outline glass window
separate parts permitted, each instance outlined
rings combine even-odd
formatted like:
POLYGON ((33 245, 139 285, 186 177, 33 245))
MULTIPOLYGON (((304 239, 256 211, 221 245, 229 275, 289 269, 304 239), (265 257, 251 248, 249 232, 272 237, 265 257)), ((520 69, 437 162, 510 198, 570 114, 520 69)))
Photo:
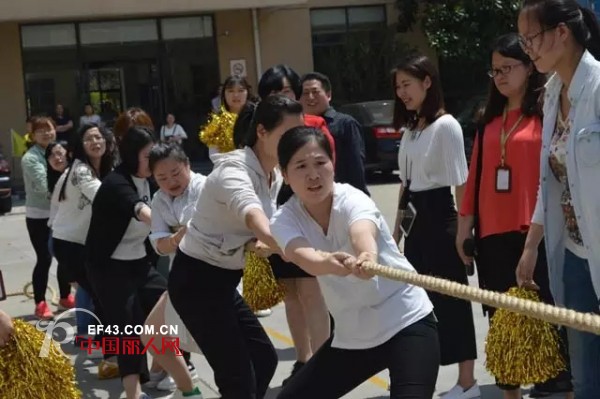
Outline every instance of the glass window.
POLYGON ((156 21, 151 19, 147 20, 108 21, 100 22, 80 23, 80 40, 83 45, 87 45, 111 43, 121 43, 134 42, 153 41, 158 40, 158 35, 156 21))
POLYGON ((212 17, 201 17, 166 18, 161 20, 162 33, 163 39, 167 40, 211 37, 213 35, 212 22, 212 17))
POLYGON ((22 26, 21 31, 23 48, 43 48, 52 47, 75 46, 76 44, 75 24, 52 24, 50 25, 34 25, 22 26))
POLYGON ((373 7, 354 7, 348 8, 348 18, 350 26, 368 24, 372 25, 377 24, 386 23, 385 8, 382 6, 375 6, 373 7))
POLYGON ((311 25, 313 32, 323 32, 344 31, 346 28, 346 10, 343 8, 336 8, 332 9, 319 9, 311 10, 310 15, 311 21, 311 25))

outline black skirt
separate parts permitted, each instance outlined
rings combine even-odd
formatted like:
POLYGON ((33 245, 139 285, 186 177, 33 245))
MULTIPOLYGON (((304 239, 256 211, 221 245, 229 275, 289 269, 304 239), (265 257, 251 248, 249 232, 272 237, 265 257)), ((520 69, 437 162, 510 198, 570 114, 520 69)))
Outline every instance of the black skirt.
MULTIPOLYGON (((431 275, 463 284, 468 284, 466 268, 458 254, 455 245, 457 225, 457 213, 450 187, 445 187, 419 192, 409 192, 409 200, 415 207, 417 214, 409 235, 405 240, 405 256, 420 274, 431 275)), ((438 335, 440 340, 441 358, 441 365, 447 365, 477 358, 475 330, 471 303, 460 299, 428 291, 428 295, 434 306, 434 311, 438 319, 438 335)))
POLYGON ((284 261, 279 255, 273 255, 268 258, 273 271, 274 276, 276 279, 299 278, 314 278, 314 276, 308 273, 294 263, 284 261))

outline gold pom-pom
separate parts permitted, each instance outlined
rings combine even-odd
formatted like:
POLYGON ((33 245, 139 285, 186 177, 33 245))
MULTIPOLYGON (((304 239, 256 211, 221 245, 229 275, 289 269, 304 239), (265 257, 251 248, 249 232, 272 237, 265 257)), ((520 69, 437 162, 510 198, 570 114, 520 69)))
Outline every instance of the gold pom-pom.
MULTIPOLYGON (((492 318, 485 346, 486 358, 486 368, 497 379, 500 384, 524 385, 544 382, 551 378, 556 377, 565 367, 565 362, 560 352, 558 329, 549 323, 502 309, 498 309, 492 318)), ((528 289, 514 287, 509 290, 507 294, 515 297, 539 302, 539 298, 536 292, 528 289)))
POLYGON ((285 295, 283 284, 277 282, 273 274, 271 266, 267 259, 259 257, 253 252, 246 252, 246 262, 243 278, 243 296, 250 308, 254 311, 269 309, 281 302, 285 295))
POLYGON ((0 349, 0 397, 5 398, 65 399, 79 399, 82 395, 77 387, 74 369, 67 357, 56 348, 53 341, 48 347, 47 356, 40 356, 42 346, 46 335, 30 324, 16 318, 13 322, 14 328, 13 339, 5 346, 0 349))
POLYGON ((237 114, 228 111, 222 106, 221 110, 217 113, 212 114, 207 124, 201 128, 199 135, 201 141, 209 147, 216 147, 220 153, 224 153, 229 152, 235 149, 233 138, 233 129, 237 118, 237 114))

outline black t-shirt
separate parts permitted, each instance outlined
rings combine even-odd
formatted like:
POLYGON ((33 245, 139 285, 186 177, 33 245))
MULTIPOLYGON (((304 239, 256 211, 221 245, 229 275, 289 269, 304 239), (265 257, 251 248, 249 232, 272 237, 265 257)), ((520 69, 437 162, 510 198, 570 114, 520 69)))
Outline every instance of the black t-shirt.
MULTIPOLYGON (((64 115, 60 116, 54 115, 53 118, 57 126, 63 126, 69 123, 72 119, 68 116, 63 114, 64 115)), ((56 136, 57 141, 61 141, 68 142, 68 140, 72 132, 72 128, 62 132, 57 132, 57 138, 56 136)))

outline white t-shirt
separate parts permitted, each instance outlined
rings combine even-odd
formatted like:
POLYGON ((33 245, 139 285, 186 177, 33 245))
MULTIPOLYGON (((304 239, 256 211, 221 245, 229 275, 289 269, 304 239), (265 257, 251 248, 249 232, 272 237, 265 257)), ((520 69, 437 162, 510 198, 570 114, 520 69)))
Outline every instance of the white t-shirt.
POLYGON ((76 159, 71 167, 72 171, 68 175, 68 180, 64 181, 69 171, 65 171, 56 185, 53 195, 53 202, 56 196, 58 206, 56 214, 52 223, 53 233, 53 237, 66 241, 84 245, 89 228, 92 212, 92 203, 101 184, 100 180, 95 176, 92 169, 89 165, 76 159), (63 201, 58 201, 59 193, 64 182, 65 185, 65 197, 63 201))
MULTIPOLYGON (((351 275, 344 277, 329 275, 317 276, 327 305, 335 321, 336 327, 332 346, 345 349, 368 349, 385 343, 400 331, 420 320, 432 312, 433 307, 425 291, 418 287, 376 276, 369 280, 363 280, 351 275)), ((383 217, 373 201, 361 191, 347 184, 335 183, 334 194, 329 226, 327 235, 306 210, 298 198, 294 196, 276 212, 271 221, 271 231, 281 248, 285 248, 295 238, 304 237, 315 249, 330 252, 341 251, 358 256, 354 251, 349 234, 350 225, 361 220, 369 220, 376 224, 379 233, 377 238, 378 252, 378 263, 404 270, 415 271, 398 249, 383 217)))
POLYGON ((102 122, 100 116, 96 114, 95 114, 88 116, 89 115, 84 115, 80 117, 80 120, 79 125, 81 126, 85 124, 95 124, 99 126, 103 123, 102 122))
POLYGON ((405 183, 409 178, 411 181, 410 190, 415 192, 450 186, 460 186, 466 182, 468 172, 462 129, 457 120, 452 115, 446 114, 439 118, 420 132, 407 130, 403 134, 398 155, 398 161, 401 180, 405 183))
MULTIPOLYGON (((146 248, 144 243, 150 232, 150 226, 143 222, 139 221, 132 217, 124 235, 111 257, 112 259, 121 260, 136 260, 144 258, 146 255, 146 248)), ((139 194, 141 199, 146 203, 150 203, 150 191, 148 179, 131 176, 139 194)))
MULTIPOLYGON (((160 190, 155 195, 152 201, 152 219, 150 240, 155 249, 158 252, 156 245, 157 240, 161 238, 168 237, 181 227, 186 225, 191 219, 194 213, 196 203, 206 180, 204 175, 191 172, 191 177, 189 185, 183 193, 179 196, 174 198, 160 190)), ((175 253, 169 255, 172 263, 175 253)))
POLYGON ((175 138, 179 142, 184 139, 188 138, 186 133, 182 127, 178 124, 174 124, 170 129, 166 124, 161 127, 160 136, 161 141, 167 141, 172 138, 175 138))

